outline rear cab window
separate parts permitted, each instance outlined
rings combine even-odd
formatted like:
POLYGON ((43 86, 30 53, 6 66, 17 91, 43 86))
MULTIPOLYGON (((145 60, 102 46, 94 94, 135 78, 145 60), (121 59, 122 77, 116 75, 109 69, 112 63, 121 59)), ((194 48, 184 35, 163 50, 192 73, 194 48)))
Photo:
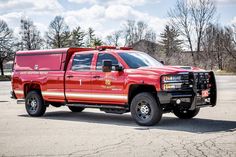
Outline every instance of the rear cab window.
POLYGON ((91 65, 93 57, 93 53, 88 53, 90 54, 84 53, 86 54, 76 54, 73 59, 72 66, 71 70, 76 71, 86 71, 91 69, 91 65))

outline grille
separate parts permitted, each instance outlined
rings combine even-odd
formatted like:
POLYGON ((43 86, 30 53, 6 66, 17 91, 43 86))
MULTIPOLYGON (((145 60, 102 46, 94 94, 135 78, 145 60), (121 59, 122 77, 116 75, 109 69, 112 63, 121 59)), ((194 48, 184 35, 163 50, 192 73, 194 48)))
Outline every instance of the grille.
POLYGON ((194 77, 195 85, 198 90, 203 90, 208 88, 209 78, 209 73, 207 72, 201 72, 197 73, 194 73, 194 77))

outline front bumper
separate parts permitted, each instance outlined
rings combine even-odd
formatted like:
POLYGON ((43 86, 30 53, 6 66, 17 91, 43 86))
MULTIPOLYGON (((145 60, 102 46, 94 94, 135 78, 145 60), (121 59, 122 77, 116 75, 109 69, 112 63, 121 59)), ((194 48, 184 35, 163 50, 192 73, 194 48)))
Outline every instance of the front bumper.
MULTIPOLYGON (((170 109, 177 106, 177 107, 190 110, 193 110, 197 108, 208 106, 212 106, 212 107, 216 105, 217 97, 217 91, 215 77, 213 72, 209 72, 210 76, 210 78, 209 82, 211 83, 211 87, 207 89, 209 92, 209 96, 205 97, 202 96, 201 93, 203 90, 207 90, 205 89, 199 88, 199 84, 201 87, 201 81, 200 84, 196 81, 193 82, 193 86, 190 90, 166 91, 161 91, 157 93, 157 96, 161 105, 170 109)), ((199 80, 198 76, 198 72, 197 75, 196 75, 192 73, 194 80, 199 80)))

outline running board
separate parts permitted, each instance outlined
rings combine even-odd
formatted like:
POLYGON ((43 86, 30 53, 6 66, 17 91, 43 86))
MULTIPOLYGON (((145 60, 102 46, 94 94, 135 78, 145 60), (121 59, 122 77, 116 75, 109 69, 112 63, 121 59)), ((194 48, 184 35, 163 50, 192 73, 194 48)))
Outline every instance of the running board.
POLYGON ((128 106, 119 106, 115 105, 117 106, 113 105, 100 105, 98 104, 94 105, 90 104, 92 105, 88 104, 66 104, 66 106, 73 106, 77 107, 90 108, 100 108, 113 109, 117 109, 128 110, 128 106))
POLYGON ((24 104, 25 103, 25 99, 17 99, 17 104, 24 104))

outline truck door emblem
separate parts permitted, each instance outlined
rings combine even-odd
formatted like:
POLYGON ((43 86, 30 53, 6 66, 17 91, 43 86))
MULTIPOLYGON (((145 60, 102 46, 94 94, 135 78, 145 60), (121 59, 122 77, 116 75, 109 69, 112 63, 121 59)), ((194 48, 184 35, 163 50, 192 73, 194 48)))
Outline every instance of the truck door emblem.
POLYGON ((111 86, 111 80, 106 79, 105 82, 106 87, 107 86, 111 86))

